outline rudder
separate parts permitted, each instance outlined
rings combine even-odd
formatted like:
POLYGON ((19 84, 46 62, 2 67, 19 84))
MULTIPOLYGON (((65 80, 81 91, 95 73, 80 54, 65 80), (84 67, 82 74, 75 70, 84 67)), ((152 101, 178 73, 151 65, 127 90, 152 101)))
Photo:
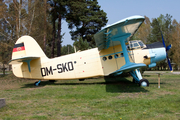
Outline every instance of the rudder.
POLYGON ((24 57, 46 57, 46 56, 39 45, 38 44, 32 37, 25 35, 27 36, 23 36, 21 37, 17 40, 13 49, 12 56, 12 60, 15 59, 21 58, 24 57))
POLYGON ((31 70, 31 68, 40 65, 40 63, 43 60, 47 60, 47 58, 45 54, 42 50, 41 48, 35 40, 31 37, 26 35, 21 37, 17 40, 13 49, 12 56, 12 58, 10 62, 8 63, 12 65, 12 69, 15 76, 23 78, 23 77, 28 78, 32 78, 26 76, 30 76, 31 70), (32 60, 39 61, 39 62, 35 64, 33 61, 33 64, 30 64, 32 60))

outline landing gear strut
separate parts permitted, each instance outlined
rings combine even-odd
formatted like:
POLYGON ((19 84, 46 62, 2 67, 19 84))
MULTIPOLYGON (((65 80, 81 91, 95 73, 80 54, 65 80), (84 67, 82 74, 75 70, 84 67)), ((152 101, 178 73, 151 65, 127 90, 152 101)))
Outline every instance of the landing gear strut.
POLYGON ((35 86, 39 86, 41 81, 39 80, 40 81, 36 81, 34 84, 35 86))
POLYGON ((149 86, 149 81, 147 79, 143 79, 139 69, 135 69, 135 70, 130 72, 130 73, 133 78, 133 83, 138 83, 140 87, 141 86, 145 87, 149 86))

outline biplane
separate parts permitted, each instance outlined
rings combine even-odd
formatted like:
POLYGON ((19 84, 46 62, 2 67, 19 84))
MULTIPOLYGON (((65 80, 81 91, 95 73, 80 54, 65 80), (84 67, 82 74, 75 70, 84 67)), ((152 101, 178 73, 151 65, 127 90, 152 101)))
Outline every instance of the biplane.
MULTIPOLYGON (((157 42, 152 44, 146 45, 140 40, 136 40, 130 41, 130 39, 135 33, 141 25, 145 18, 142 16, 132 16, 119 21, 111 25, 107 26, 94 35, 95 41, 98 48, 95 48, 62 56, 50 59, 48 58, 37 43, 32 37, 28 36, 23 36, 18 39, 14 46, 12 54, 12 58, 9 64, 12 64, 12 70, 15 76, 22 78, 26 78, 44 80, 67 80, 78 79, 81 81, 87 78, 102 76, 118 76, 125 72, 129 72, 133 78, 133 82, 137 83, 141 86, 149 86, 149 83, 147 79, 143 79, 139 69, 146 66, 150 68, 155 67, 157 62, 164 60, 167 56, 167 51, 172 47, 170 46, 166 47, 163 38, 163 43, 157 42)), ((169 59, 167 59, 171 70, 172 68, 169 59)), ((37 86, 40 84, 40 80, 34 84, 37 86)))

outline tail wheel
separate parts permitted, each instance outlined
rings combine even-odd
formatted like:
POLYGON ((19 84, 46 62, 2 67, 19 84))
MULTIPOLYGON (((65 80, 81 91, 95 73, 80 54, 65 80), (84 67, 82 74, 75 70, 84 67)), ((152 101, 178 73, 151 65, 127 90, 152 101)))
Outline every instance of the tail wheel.
POLYGON ((38 81, 34 83, 35 86, 39 86, 40 85, 39 81, 38 81))
POLYGON ((148 87, 149 85, 149 81, 146 79, 141 79, 139 82, 139 86, 148 87))

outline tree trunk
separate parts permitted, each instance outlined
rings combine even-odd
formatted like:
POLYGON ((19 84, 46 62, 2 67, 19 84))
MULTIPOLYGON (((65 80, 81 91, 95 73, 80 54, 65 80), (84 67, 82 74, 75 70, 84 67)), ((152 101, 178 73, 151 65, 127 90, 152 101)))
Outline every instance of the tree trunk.
POLYGON ((54 53, 55 41, 55 19, 54 17, 53 24, 53 31, 52 35, 53 33, 52 42, 51 51, 52 49, 51 54, 51 58, 54 58, 54 53))
POLYGON ((18 34, 19 29, 18 25, 19 26, 18 22, 19 24, 18 19, 19 15, 19 11, 17 5, 17 1, 15 0, 13 0, 14 4, 14 8, 18 11, 18 15, 16 17, 16 35, 18 39, 19 37, 19 32, 18 34))
POLYGON ((19 0, 20 4, 19 2, 19 18, 18 16, 19 20, 19 26, 18 31, 19 29, 18 34, 18 39, 20 37, 21 25, 20 27, 21 21, 21 12, 22 4, 22 0, 19 0))
POLYGON ((44 45, 44 51, 46 54, 46 8, 47 0, 44 0, 44 41, 43 39, 44 45))
POLYGON ((3 68, 2 69, 3 71, 3 75, 5 75, 5 65, 3 63, 3 68))
POLYGON ((61 56, 61 14, 59 14, 58 19, 58 33, 57 46, 57 56, 61 56))

